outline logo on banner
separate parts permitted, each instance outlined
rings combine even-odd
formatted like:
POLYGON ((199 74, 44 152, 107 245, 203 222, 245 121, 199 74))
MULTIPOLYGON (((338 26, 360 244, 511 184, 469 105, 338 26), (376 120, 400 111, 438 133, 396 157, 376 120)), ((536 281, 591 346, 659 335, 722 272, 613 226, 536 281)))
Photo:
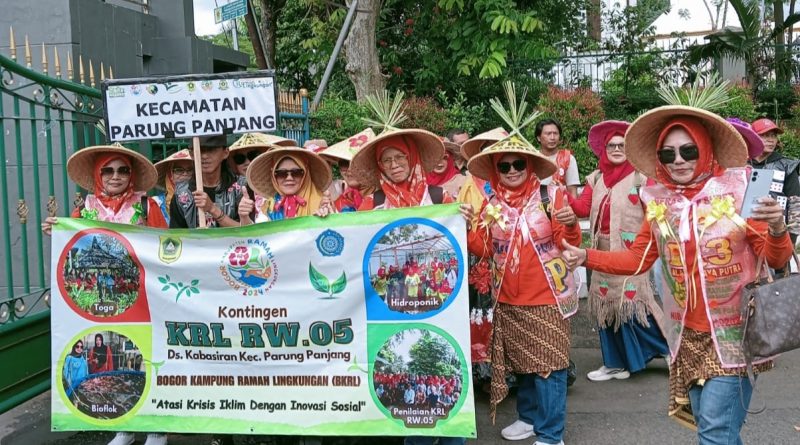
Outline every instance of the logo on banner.
POLYGON ((248 239, 234 242, 224 254, 222 260, 220 270, 225 281, 237 291, 241 290, 243 295, 264 295, 274 284, 277 278, 277 268, 272 251, 266 241, 258 239, 248 239))
POLYGON ((323 256, 337 256, 341 255, 344 245, 344 238, 338 232, 328 229, 321 233, 316 240, 316 247, 323 256))
POLYGON ((167 264, 173 263, 179 259, 182 252, 182 243, 180 239, 172 236, 159 236, 159 260, 164 263, 167 264))

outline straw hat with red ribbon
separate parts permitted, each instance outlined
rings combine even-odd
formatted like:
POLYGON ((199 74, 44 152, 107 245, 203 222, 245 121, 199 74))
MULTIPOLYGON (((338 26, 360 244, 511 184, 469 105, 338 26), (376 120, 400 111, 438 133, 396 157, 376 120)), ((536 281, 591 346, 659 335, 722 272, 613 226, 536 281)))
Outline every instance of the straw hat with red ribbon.
POLYGON ((317 153, 325 159, 335 163, 341 160, 350 162, 354 156, 359 151, 369 142, 373 140, 376 136, 374 132, 370 127, 317 153))

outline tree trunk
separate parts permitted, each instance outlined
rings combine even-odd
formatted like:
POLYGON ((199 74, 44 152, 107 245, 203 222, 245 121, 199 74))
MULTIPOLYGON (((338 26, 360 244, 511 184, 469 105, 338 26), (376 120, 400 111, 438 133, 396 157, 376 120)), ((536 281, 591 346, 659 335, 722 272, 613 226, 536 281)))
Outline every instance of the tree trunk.
POLYGON ((257 64, 260 70, 272 68, 275 66, 267 63, 259 34, 255 19, 255 11, 253 10, 252 5, 249 5, 248 12, 245 17, 249 37, 252 44, 257 64))
MULTIPOLYGON (((378 15, 382 0, 360 0, 358 4, 358 11, 355 15, 343 48, 346 62, 345 70, 354 86, 357 100, 363 103, 367 96, 385 88, 385 82, 381 72, 375 38, 378 15)), ((348 6, 352 3, 348 1, 348 6)))
POLYGON ((278 14, 280 10, 285 4, 285 0, 261 0, 261 35, 263 36, 266 59, 267 66, 275 68, 276 64, 276 38, 277 20, 278 14))
MULTIPOLYGON (((776 35, 775 40, 775 60, 776 82, 779 84, 788 83, 789 71, 787 68, 786 45, 786 32, 781 32, 776 35)), ((783 0, 773 0, 773 10, 774 26, 777 27, 784 23, 783 0)))
POLYGON ((714 15, 709 4, 709 0, 703 0, 703 3, 708 13, 711 25, 712 31, 715 31, 717 28, 717 23, 716 23, 714 15))
POLYGON ((597 42, 600 42, 602 37, 601 12, 602 0, 590 0, 587 9, 587 31, 589 37, 597 42))

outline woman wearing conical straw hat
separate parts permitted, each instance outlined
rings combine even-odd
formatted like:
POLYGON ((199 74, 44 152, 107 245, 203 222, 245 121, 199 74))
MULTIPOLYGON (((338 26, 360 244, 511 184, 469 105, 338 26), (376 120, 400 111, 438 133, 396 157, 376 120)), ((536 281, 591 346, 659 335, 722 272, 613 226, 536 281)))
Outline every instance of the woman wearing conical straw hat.
POLYGON ((379 121, 367 121, 372 124, 383 127, 384 131, 366 144, 362 148, 353 158, 351 166, 356 172, 358 181, 366 187, 373 187, 376 191, 371 195, 365 197, 358 210, 365 210, 398 208, 455 202, 453 198, 440 187, 429 185, 426 180, 426 173, 431 171, 443 157, 444 147, 440 138, 432 133, 421 129, 399 129, 395 127, 405 119, 401 109, 402 93, 397 94, 391 104, 388 93, 384 92, 383 98, 371 97, 373 109, 378 116, 379 121))
MULTIPOLYGON (((783 218, 783 211, 773 197, 761 197, 747 221, 740 216, 749 177, 745 167, 748 156, 748 146, 734 126, 708 110, 726 99, 725 84, 707 86, 700 90, 698 81, 689 93, 672 89, 661 92, 669 103, 685 103, 657 108, 642 115, 629 128, 625 138, 625 148, 628 159, 638 171, 655 182, 641 188, 640 196, 647 209, 647 217, 629 250, 606 252, 565 247, 564 257, 571 268, 581 265, 607 273, 636 275, 649 269, 658 257, 662 260, 665 333, 671 351, 669 413, 674 419, 696 430, 700 444, 722 443, 741 444, 740 432, 745 420, 753 389, 746 375, 746 362, 741 344, 742 322, 740 302, 742 288, 757 277, 756 264, 759 257, 765 258, 770 267, 782 267, 792 255, 792 246, 783 218)), ((774 367, 771 359, 755 362, 755 372, 763 372, 774 367)))
POLYGON ((351 167, 352 157, 370 141, 376 137, 371 127, 362 131, 319 152, 320 156, 337 166, 342 177, 343 186, 335 187, 342 191, 337 197, 333 197, 336 209, 340 212, 348 212, 357 211, 363 201, 364 196, 371 195, 376 189, 364 185, 358 181, 358 176, 351 167))
MULTIPOLYGON (((589 372, 586 377, 592 381, 605 381, 613 379, 626 379, 633 373, 643 370, 649 361, 668 354, 668 346, 660 328, 663 323, 663 312, 656 302, 648 274, 626 277, 595 272, 592 276, 588 299, 590 316, 598 327, 603 364, 599 369, 589 372)), ((604 251, 627 248, 633 241, 645 217, 644 208, 640 201, 638 192, 647 179, 635 170, 625 156, 624 136, 630 124, 626 122, 610 120, 599 123, 591 128, 588 135, 589 146, 599 159, 599 168, 588 176, 581 195, 570 204, 580 218, 589 217, 593 246, 604 251)))
MULTIPOLYGON (((254 159, 265 152, 278 147, 290 147, 295 145, 293 141, 276 136, 255 132, 243 133, 229 148, 228 165, 231 172, 246 181, 246 173, 249 166, 254 159)), ((250 224, 249 220, 258 221, 266 220, 258 211, 265 207, 267 198, 256 193, 245 185, 242 198, 239 202, 238 213, 250 215, 242 224, 250 224)))
MULTIPOLYGON (((158 204, 145 193, 157 183, 158 175, 155 166, 144 156, 119 144, 115 145, 87 147, 74 153, 67 161, 67 172, 71 180, 92 193, 87 195, 83 208, 77 208, 71 213, 72 217, 124 224, 145 225, 149 227, 162 228, 168 227, 158 204)), ((134 434, 129 432, 118 432, 108 445, 128 445, 134 442, 134 434)), ((145 445, 166 445, 168 437, 164 434, 148 433, 145 445)), ((48 217, 42 225, 43 232, 49 235, 57 221, 56 217, 48 217)))
POLYGON ((153 197, 159 204, 165 219, 169 224, 170 206, 177 184, 190 181, 194 178, 194 171, 192 159, 188 149, 183 149, 154 164, 158 174, 158 180, 156 187, 164 191, 153 197))
MULTIPOLYGON (((75 218, 81 218, 125 224, 144 225, 151 227, 166 228, 167 224, 157 203, 151 198, 147 197, 147 193, 156 183, 158 176, 156 169, 146 157, 121 145, 87 147, 74 153, 67 161, 67 173, 74 182, 91 193, 86 196, 83 207, 74 209, 71 216, 75 218)), ((54 217, 48 217, 42 225, 43 232, 49 235, 53 226, 58 220, 54 217)))
MULTIPOLYGON (((385 90, 381 95, 369 96, 368 102, 378 120, 366 119, 369 124, 383 128, 382 132, 374 139, 366 143, 353 157, 351 167, 359 182, 375 189, 374 193, 364 198, 359 211, 414 207, 455 202, 442 188, 428 185, 425 174, 431 171, 443 157, 444 147, 441 138, 430 132, 420 129, 397 129, 397 125, 405 119, 402 109, 402 93, 398 92, 392 100, 385 90)), ((390 282, 389 289, 405 285, 409 297, 418 296, 418 287, 422 280, 418 275, 420 270, 414 259, 407 266, 401 276, 411 277, 411 281, 390 282)), ((410 436, 405 438, 405 445, 432 445, 436 440, 441 445, 464 445, 466 438, 410 436)), ((473 216, 462 208, 462 213, 468 221, 473 216)))
MULTIPOLYGON (((257 194, 266 198, 264 205, 256 210, 260 217, 258 222, 279 220, 311 215, 326 216, 331 213, 335 213, 335 209, 326 191, 331 181, 331 171, 327 162, 314 152, 298 147, 279 147, 263 153, 252 161, 247 171, 247 182, 257 194)), ((252 224, 252 215, 249 210, 254 202, 250 201, 239 206, 241 224, 252 224)))
POLYGON ((552 185, 542 189, 540 179, 548 177, 556 171, 555 164, 539 153, 521 134, 521 129, 535 120, 539 112, 525 116, 527 105, 524 94, 518 104, 513 84, 505 84, 510 110, 505 109, 495 98, 491 105, 506 121, 512 130, 510 135, 469 159, 468 168, 472 175, 490 182, 494 193, 478 211, 480 223, 473 225, 468 234, 468 243, 471 253, 494 259, 494 292, 497 302, 494 312, 494 328, 491 350, 492 371, 491 392, 491 413, 493 420, 497 405, 508 394, 507 373, 516 373, 518 380, 517 410, 518 420, 502 430, 501 435, 508 440, 521 440, 537 434, 537 444, 563 444, 566 414, 567 369, 569 365, 570 331, 569 317, 575 314, 578 308, 577 283, 561 257, 561 243, 580 245, 581 231, 575 215, 567 204, 566 189, 552 185))

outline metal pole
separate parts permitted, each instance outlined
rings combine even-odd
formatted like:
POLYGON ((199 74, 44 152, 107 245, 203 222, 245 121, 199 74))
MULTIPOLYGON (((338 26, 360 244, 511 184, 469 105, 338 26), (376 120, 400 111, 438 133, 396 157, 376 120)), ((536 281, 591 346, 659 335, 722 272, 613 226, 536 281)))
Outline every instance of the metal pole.
POLYGON ((233 49, 237 51, 239 50, 238 39, 238 33, 237 20, 235 17, 232 21, 233 23, 232 27, 233 49))
POLYGON ((317 91, 313 102, 312 109, 315 111, 323 95, 335 63, 344 41, 347 35, 355 13, 357 8, 358 0, 352 0, 342 28, 340 31, 337 41, 326 68, 323 78, 317 91))

